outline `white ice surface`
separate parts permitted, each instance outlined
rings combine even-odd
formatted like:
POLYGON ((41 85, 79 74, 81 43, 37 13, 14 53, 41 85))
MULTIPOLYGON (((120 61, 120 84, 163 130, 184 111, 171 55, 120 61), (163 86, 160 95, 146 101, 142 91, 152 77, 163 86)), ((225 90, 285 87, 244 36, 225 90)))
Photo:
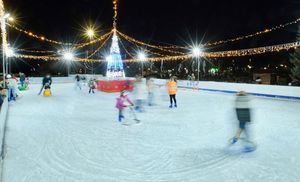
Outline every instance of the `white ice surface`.
MULTIPOLYGON (((300 180, 300 103, 296 102, 255 98, 252 100, 253 114, 252 135, 258 146, 256 152, 244 154, 237 154, 229 152, 226 146, 230 137, 234 134, 236 121, 233 108, 234 97, 230 95, 188 90, 179 90, 177 98, 179 108, 170 110, 167 95, 163 94, 165 89, 161 87, 160 92, 156 94, 156 106, 146 108, 146 112, 137 116, 143 121, 141 125, 126 126, 120 125, 117 121, 117 112, 114 107, 117 94, 102 93, 98 92, 94 95, 87 94, 87 90, 75 92, 73 84, 54 84, 52 90, 53 96, 49 98, 37 95, 40 85, 32 85, 30 90, 26 91, 21 99, 10 105, 6 139, 7 149, 6 157, 4 162, 3 177, 3 182, 163 182, 206 181, 215 182, 228 181, 295 182, 300 180)), ((130 118, 129 112, 125 117, 130 118)))

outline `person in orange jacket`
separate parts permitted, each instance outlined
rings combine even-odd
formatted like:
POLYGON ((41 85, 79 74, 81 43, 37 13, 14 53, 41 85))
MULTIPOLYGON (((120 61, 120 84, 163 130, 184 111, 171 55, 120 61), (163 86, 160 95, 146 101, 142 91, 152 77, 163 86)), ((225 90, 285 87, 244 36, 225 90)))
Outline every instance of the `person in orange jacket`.
POLYGON ((173 107, 173 100, 175 105, 174 106, 177 107, 176 97, 177 89, 177 82, 176 82, 174 77, 171 77, 170 81, 167 83, 168 93, 170 97, 170 104, 169 108, 172 108, 173 107))

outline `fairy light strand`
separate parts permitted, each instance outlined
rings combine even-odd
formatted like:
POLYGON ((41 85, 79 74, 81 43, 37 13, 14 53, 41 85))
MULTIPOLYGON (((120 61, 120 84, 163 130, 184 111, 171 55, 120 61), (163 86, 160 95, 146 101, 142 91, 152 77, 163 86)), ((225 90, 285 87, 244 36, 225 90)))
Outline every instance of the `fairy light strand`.
MULTIPOLYGON (((295 49, 300 47, 300 42, 292 42, 294 43, 290 43, 275 45, 262 47, 246 49, 236 50, 223 51, 213 52, 205 52, 201 54, 201 57, 208 58, 214 58, 235 57, 249 56, 268 53, 276 52, 285 51, 292 49, 295 49)), ((194 54, 186 54, 184 55, 176 56, 154 57, 150 58, 146 58, 145 61, 157 62, 164 61, 182 61, 194 58, 194 54)), ((14 56, 18 58, 29 59, 38 60, 51 61, 49 60, 58 61, 64 59, 60 57, 44 56, 26 55, 19 54, 14 56)), ((105 60, 100 60, 81 58, 74 58, 75 61, 88 62, 105 62, 105 60)), ((125 62, 139 62, 140 60, 136 58, 132 59, 127 59, 123 61, 125 62)))
POLYGON ((205 46, 214 46, 231 42, 234 42, 250 38, 264 34, 272 32, 276 30, 282 29, 290 25, 296 24, 300 22, 300 18, 297 18, 296 20, 282 24, 269 28, 263 30, 250 34, 247 35, 234 38, 229 38, 231 39, 217 41, 209 43, 209 42, 202 45, 205 46))
POLYGON ((177 51, 176 51, 165 49, 161 47, 145 43, 141 41, 135 39, 124 34, 117 30, 116 31, 121 37, 130 42, 141 45, 147 47, 149 47, 160 50, 162 51, 171 53, 176 54, 184 55, 185 53, 177 51))
POLYGON ((8 23, 6 23, 8 26, 18 31, 27 35, 28 36, 40 40, 38 41, 47 42, 53 44, 59 45, 70 46, 74 46, 76 48, 82 48, 89 45, 94 44, 98 42, 103 40, 104 38, 110 34, 112 33, 110 32, 109 32, 101 36, 96 39, 89 41, 90 42, 81 43, 75 44, 77 43, 69 43, 53 40, 46 38, 45 36, 39 35, 30 31, 20 28, 15 25, 8 23))
POLYGON ((52 51, 42 50, 35 50, 21 49, 16 49, 16 51, 21 52, 36 53, 56 53, 56 51, 52 51))
POLYGON ((102 48, 105 44, 110 38, 112 34, 110 34, 103 42, 94 52, 87 57, 88 59, 92 57, 101 49, 102 49, 102 48))
POLYGON ((113 0, 113 9, 114 13, 113 18, 113 28, 116 29, 117 28, 117 24, 118 10, 118 0, 113 0))

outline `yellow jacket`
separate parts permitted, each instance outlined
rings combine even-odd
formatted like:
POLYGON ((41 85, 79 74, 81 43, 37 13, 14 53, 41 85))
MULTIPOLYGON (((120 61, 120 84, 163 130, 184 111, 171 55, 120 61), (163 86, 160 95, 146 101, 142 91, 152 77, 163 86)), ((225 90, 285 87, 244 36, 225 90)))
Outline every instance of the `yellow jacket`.
POLYGON ((177 83, 174 81, 169 81, 167 85, 168 89, 169 96, 170 95, 175 95, 177 92, 177 83))

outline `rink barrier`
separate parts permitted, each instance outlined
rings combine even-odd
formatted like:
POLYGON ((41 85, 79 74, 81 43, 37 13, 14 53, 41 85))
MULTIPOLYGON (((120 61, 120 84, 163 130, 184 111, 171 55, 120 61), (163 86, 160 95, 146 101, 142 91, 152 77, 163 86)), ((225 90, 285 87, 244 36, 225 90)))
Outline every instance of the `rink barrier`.
MULTIPOLYGON (((286 99, 291 100, 300 101, 300 87, 287 86, 269 85, 250 84, 242 83, 235 83, 219 82, 205 81, 201 81, 200 80, 199 85, 197 81, 193 82, 184 80, 178 80, 178 84, 177 84, 179 88, 192 89, 201 91, 214 92, 224 93, 231 94, 235 94, 240 91, 244 91, 254 96, 261 97, 277 99, 286 99)), ((155 83, 156 85, 165 86, 168 80, 159 79, 155 79, 155 83)))
MULTIPOLYGON (((299 100, 300 102, 300 97, 294 96, 275 95, 269 94, 256 93, 246 92, 249 94, 254 96, 263 97, 279 99, 284 99, 295 100, 299 100)), ((202 88, 200 88, 196 90, 199 90, 213 92, 218 92, 223 93, 234 94, 238 93, 237 91, 223 90, 208 89, 202 88)), ((181 86, 178 87, 188 89, 193 89, 193 88, 181 86)))
POLYGON ((0 127, 1 141, 0 139, 1 144, 1 148, 0 155, 2 161, 4 157, 5 147, 5 141, 6 125, 8 109, 8 100, 9 99, 5 98, 2 105, 0 113, 0 127))

